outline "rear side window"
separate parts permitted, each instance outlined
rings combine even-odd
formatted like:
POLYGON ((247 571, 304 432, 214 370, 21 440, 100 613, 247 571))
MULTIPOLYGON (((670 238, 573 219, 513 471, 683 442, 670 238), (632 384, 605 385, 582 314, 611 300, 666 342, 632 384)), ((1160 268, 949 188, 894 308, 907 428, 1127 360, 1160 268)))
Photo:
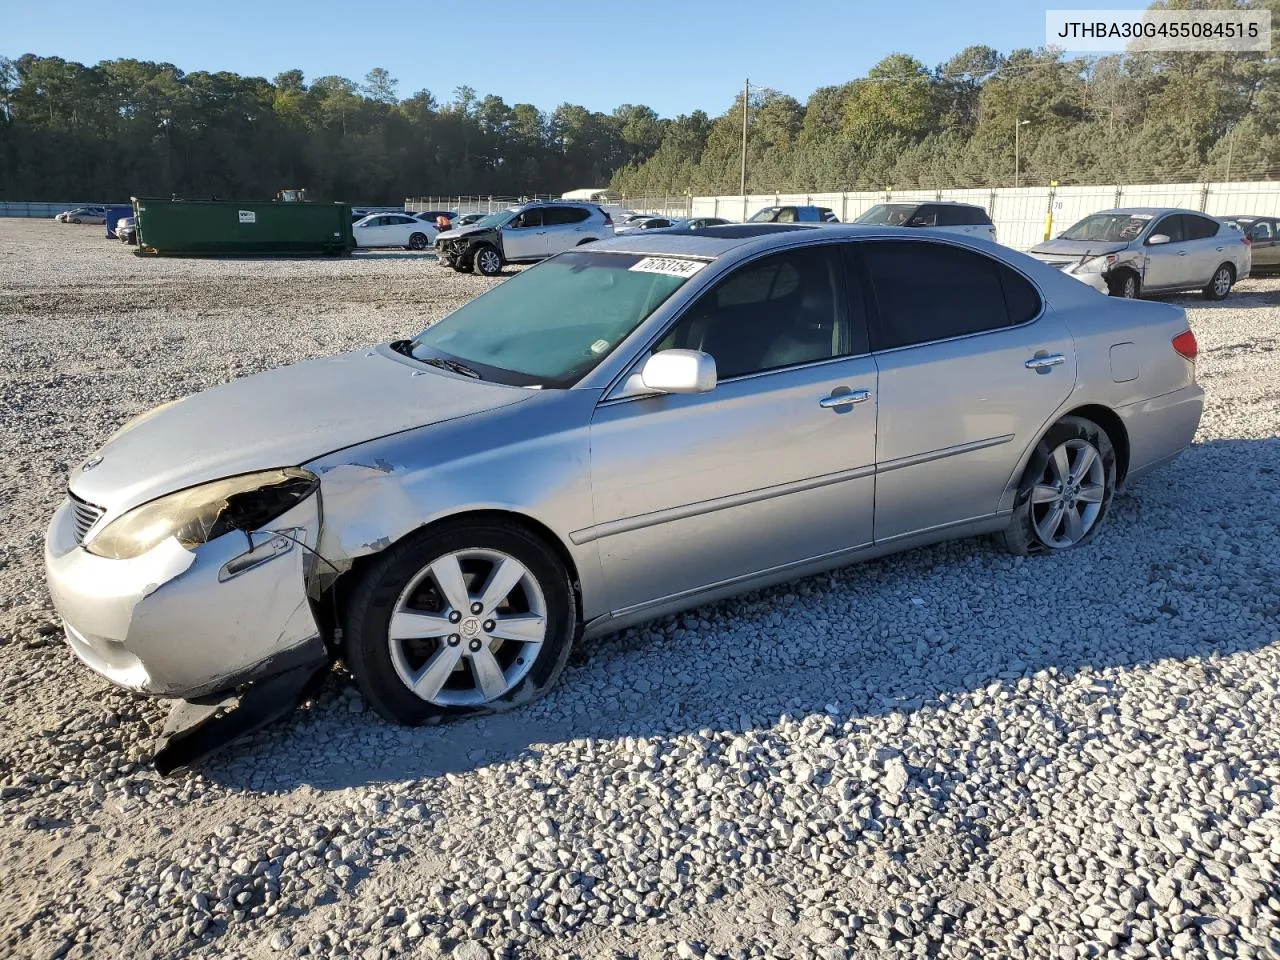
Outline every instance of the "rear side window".
POLYGON ((869 241, 852 245, 864 268, 876 308, 872 313, 870 328, 871 350, 886 350, 998 329, 1030 320, 1040 312, 1040 298, 1032 285, 1010 268, 984 255, 945 244, 903 241, 869 241))
POLYGON ((1220 226, 1218 222, 1205 217, 1190 215, 1182 215, 1184 239, 1190 240, 1205 239, 1216 235, 1220 226))
POLYGON ((589 218, 589 212, 585 208, 571 207, 551 207, 543 209, 544 224, 549 226, 579 223, 589 218))
POLYGON ((972 221, 967 208, 954 205, 945 205, 940 208, 940 213, 938 217, 938 226, 944 226, 970 225, 972 221))
POLYGON ((794 207, 779 208, 775 221, 781 223, 794 223, 798 221, 797 211, 794 207))

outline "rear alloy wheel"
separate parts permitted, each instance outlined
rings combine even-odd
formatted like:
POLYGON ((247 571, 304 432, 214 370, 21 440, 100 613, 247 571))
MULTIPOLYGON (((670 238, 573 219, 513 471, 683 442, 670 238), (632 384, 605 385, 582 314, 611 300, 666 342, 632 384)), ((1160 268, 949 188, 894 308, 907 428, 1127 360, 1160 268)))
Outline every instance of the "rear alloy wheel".
POLYGON ((1225 263, 1218 267, 1210 281, 1202 290, 1203 295, 1206 299, 1215 300, 1223 300, 1230 292, 1234 282, 1234 274, 1231 267, 1225 263))
POLYGON ((425 250, 428 245, 428 240, 425 234, 418 232, 414 232, 409 239, 409 245, 410 249, 417 251, 425 250))
POLYGON ((476 269, 484 276, 496 276, 500 274, 502 267, 501 256, 493 246, 486 244, 477 248, 473 257, 476 269))
POLYGON ((1037 446, 1018 491, 1010 526, 1002 535, 1006 547, 1015 554, 1043 553, 1081 546, 1093 539, 1109 508, 1116 481, 1116 459, 1113 446, 1106 433, 1091 421, 1076 417, 1065 417, 1051 428, 1037 446))
POLYGON ((433 716, 482 712, 533 699, 556 679, 565 662, 576 628, 576 607, 568 575, 552 550, 520 527, 499 522, 480 526, 456 527, 421 536, 395 548, 367 574, 354 593, 347 613, 346 654, 348 664, 366 698, 382 716, 399 723, 416 723, 433 716))

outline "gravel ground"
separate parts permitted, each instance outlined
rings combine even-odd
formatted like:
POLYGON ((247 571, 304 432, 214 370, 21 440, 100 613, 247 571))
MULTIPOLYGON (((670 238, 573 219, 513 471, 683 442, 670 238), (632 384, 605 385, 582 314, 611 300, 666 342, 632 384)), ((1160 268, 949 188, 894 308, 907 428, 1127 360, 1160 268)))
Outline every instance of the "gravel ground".
POLYGON ((160 779, 145 762, 166 707, 119 692, 80 666, 62 644, 41 577, 40 541, 69 469, 124 420, 168 398, 286 362, 413 333, 490 282, 439 270, 428 255, 377 252, 339 261, 140 261, 92 228, 0 220, 0 315, 5 322, 0 397, 0 955, 47 957, 631 957, 1280 957, 1280 434, 1280 280, 1248 280, 1222 305, 1187 298, 1209 402, 1196 445, 1178 461, 1120 495, 1095 545, 1060 557, 1021 561, 976 540, 923 549, 702 608, 587 645, 546 699, 507 715, 405 731, 379 721, 336 670, 314 703, 183 777, 160 779))

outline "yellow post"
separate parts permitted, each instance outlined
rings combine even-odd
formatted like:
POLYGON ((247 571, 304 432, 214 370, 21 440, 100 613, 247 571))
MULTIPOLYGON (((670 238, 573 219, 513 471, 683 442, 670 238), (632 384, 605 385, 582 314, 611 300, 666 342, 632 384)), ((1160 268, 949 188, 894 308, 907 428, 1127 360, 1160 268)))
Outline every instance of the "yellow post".
POLYGON ((1055 179, 1050 182, 1050 190, 1048 203, 1046 224, 1043 240, 1047 241, 1051 239, 1052 226, 1053 222, 1053 208, 1055 191, 1059 184, 1055 179))

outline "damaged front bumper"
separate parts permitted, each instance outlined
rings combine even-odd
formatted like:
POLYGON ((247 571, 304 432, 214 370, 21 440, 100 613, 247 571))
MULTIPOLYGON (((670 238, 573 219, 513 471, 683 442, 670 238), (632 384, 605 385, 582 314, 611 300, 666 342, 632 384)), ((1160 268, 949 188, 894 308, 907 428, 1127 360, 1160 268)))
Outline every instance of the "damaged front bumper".
POLYGON ((320 526, 320 500, 315 493, 272 522, 269 529, 248 534, 235 530, 204 544, 187 549, 171 537, 136 558, 123 560, 99 557, 84 549, 77 538, 72 505, 68 500, 57 510, 45 538, 45 563, 50 594, 64 625, 68 645, 85 664, 112 682, 133 691, 163 697, 193 699, 304 666, 324 663, 329 657, 308 596, 320 526))

